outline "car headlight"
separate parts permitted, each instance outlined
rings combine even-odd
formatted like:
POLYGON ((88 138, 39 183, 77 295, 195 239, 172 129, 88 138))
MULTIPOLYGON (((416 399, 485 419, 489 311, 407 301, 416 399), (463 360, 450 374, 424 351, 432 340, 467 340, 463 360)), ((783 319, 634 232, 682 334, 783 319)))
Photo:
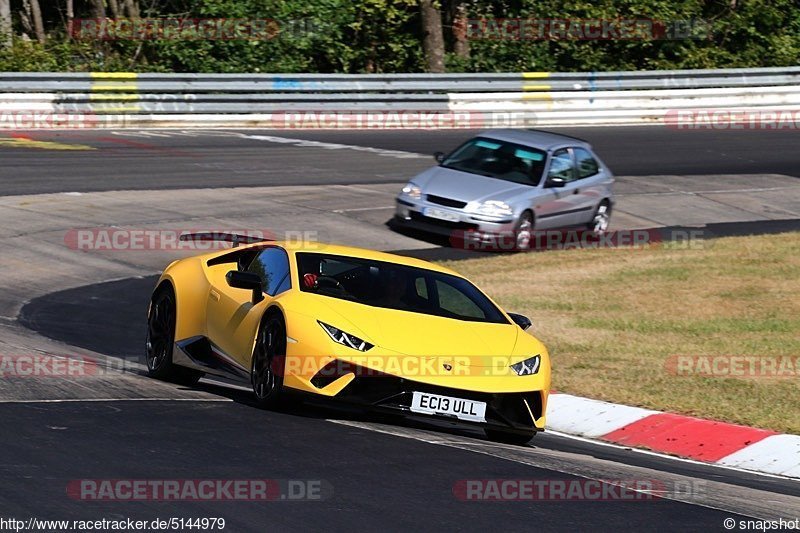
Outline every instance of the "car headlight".
POLYGON ((402 193, 407 196, 413 199, 419 200, 422 196, 422 192, 421 188, 412 182, 410 182, 402 188, 402 193))
POLYGON ((538 353, 537 355, 515 364, 511 365, 512 370, 519 376, 524 376, 537 374, 541 365, 541 357, 538 353))
POLYGON ((333 341, 356 350, 364 352, 367 351, 373 347, 373 345, 351 334, 345 332, 331 325, 318 321, 318 322, 330 337, 333 341))
POLYGON ((513 215, 513 208, 504 202, 497 200, 489 200, 481 203, 476 209, 476 213, 491 216, 508 216, 513 215))

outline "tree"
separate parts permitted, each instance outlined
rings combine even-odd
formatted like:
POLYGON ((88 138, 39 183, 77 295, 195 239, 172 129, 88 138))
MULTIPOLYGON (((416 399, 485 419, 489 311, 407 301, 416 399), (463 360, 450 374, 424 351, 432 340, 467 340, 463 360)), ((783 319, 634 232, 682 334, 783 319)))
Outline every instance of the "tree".
POLYGON ((97 19, 102 19, 106 17, 105 9, 104 0, 92 0, 92 16, 97 19))
POLYGON ((140 18, 140 10, 138 0, 124 0, 125 9, 129 18, 140 18))
POLYGON ((557 0, 281 0, 0 0, 0 71, 87 71, 348 73, 443 72, 595 71, 784 66, 800 65, 800 7, 797 0, 609 0, 571 3, 557 0), (135 42, 130 40, 72 39, 62 25, 97 16, 185 18, 270 19, 280 30, 251 39, 212 39, 170 38, 135 42), (544 19, 562 20, 635 20, 668 21, 658 27, 669 28, 669 21, 692 21, 691 34, 682 26, 684 34, 647 38, 615 38, 595 40, 578 38, 514 38, 498 30, 499 19, 544 19))
POLYGON ((111 13, 111 16, 116 19, 121 17, 120 16, 120 9, 119 4, 117 0, 108 0, 108 6, 111 13))
POLYGON ((23 8, 24 6, 23 18, 34 33, 37 40, 43 45, 46 41, 46 36, 42 18, 40 5, 38 0, 23 0, 23 8))
POLYGON ((74 10, 74 0, 66 0, 67 35, 71 35, 73 30, 74 10))
POLYGON ((467 8, 463 2, 456 0, 451 4, 452 10, 452 18, 453 51, 456 56, 461 59, 468 59, 470 55, 469 43, 467 34, 468 26, 467 8))
POLYGON ((10 4, 10 0, 0 0, 0 46, 6 47, 11 46, 12 40, 12 24, 10 4))
POLYGON ((444 43, 441 12, 434 0, 420 0, 420 9, 422 22, 423 36, 423 47, 425 55, 426 71, 433 73, 441 73, 445 71, 444 62, 444 43))

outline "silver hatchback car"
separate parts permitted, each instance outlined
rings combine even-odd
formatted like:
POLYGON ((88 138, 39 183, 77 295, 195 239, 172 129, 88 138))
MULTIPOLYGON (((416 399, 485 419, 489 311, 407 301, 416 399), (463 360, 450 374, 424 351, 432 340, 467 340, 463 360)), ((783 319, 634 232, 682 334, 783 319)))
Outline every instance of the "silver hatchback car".
POLYGON ((614 201, 612 190, 615 177, 584 140, 535 130, 491 130, 480 134, 461 145, 448 155, 437 152, 434 156, 439 164, 415 176, 402 190, 396 200, 395 225, 443 235, 460 232, 479 242, 497 242, 498 238, 510 239, 515 249, 529 249, 533 231, 561 228, 581 227, 598 234, 607 230, 614 201))

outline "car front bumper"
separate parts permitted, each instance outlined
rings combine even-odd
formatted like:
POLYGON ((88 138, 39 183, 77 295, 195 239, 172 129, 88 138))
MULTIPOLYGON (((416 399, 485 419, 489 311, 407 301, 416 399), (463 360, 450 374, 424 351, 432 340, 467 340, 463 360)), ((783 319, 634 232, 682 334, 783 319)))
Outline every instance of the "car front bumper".
POLYGON ((478 215, 459 209, 444 206, 423 201, 411 201, 406 198, 397 198, 394 222, 396 226, 448 237, 452 240, 481 243, 497 243, 498 237, 514 239, 516 224, 516 219, 510 216, 503 218, 478 215), (445 214, 451 220, 430 216, 431 211, 445 214))
POLYGON ((513 393, 497 393, 477 392, 428 384, 388 375, 357 376, 338 394, 331 399, 355 405, 370 411, 390 413, 398 415, 423 419, 437 419, 485 428, 502 430, 507 432, 526 433, 544 430, 547 393, 540 391, 513 393), (482 402, 486 403, 485 422, 477 422, 461 419, 451 416, 422 414, 412 411, 411 404, 414 392, 428 393, 444 396, 482 402))

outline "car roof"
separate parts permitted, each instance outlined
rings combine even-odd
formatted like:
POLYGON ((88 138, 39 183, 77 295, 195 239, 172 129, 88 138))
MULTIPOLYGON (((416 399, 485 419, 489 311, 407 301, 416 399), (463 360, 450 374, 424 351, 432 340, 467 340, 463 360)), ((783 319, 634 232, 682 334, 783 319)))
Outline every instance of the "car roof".
POLYGON ((255 247, 267 245, 276 245, 282 247, 288 252, 305 252, 335 255, 381 261, 430 270, 462 277, 461 275, 450 269, 434 263, 406 256, 362 248, 304 240, 298 241, 268 241, 249 246, 255 247))
POLYGON ((548 150, 566 145, 571 146, 579 146, 591 148, 589 143, 581 139, 569 136, 540 130, 530 129, 497 129, 485 131, 477 135, 479 137, 486 137, 513 143, 522 144, 545 150, 548 150))

